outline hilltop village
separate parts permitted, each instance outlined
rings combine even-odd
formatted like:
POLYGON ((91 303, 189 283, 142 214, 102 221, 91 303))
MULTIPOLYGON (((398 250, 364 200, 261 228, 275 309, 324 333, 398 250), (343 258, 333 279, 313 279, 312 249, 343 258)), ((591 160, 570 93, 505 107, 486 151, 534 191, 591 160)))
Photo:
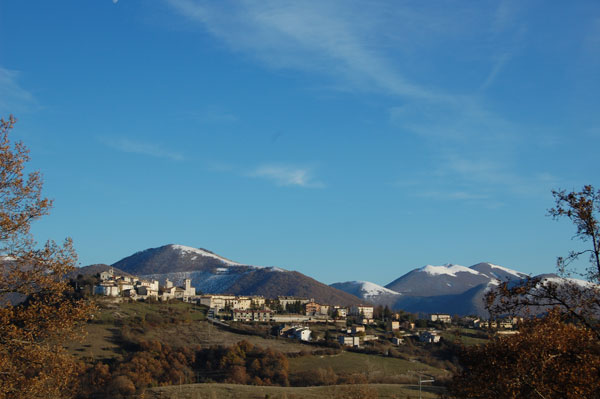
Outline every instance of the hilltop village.
POLYGON ((387 308, 378 307, 368 304, 356 304, 351 306, 317 303, 314 299, 288 296, 279 296, 275 298, 266 298, 262 296, 245 296, 221 294, 198 294, 189 279, 184 279, 184 286, 175 286, 173 282, 167 279, 164 285, 160 285, 158 280, 145 280, 135 276, 117 275, 112 268, 99 274, 99 283, 93 287, 93 294, 110 298, 116 302, 127 300, 140 301, 164 301, 179 300, 207 307, 208 319, 216 323, 238 322, 247 323, 278 323, 277 334, 307 342, 322 339, 310 328, 320 323, 337 325, 340 333, 337 337, 338 343, 343 346, 360 347, 368 341, 387 340, 396 345, 402 345, 406 337, 412 337, 426 343, 438 343, 441 338, 439 330, 455 324, 465 325, 471 328, 482 329, 494 328, 505 334, 511 334, 519 320, 514 318, 497 321, 487 321, 477 317, 466 317, 460 318, 446 314, 428 314, 421 318, 402 312, 392 312, 387 308), (374 330, 368 327, 385 321, 385 334, 373 334, 374 330))

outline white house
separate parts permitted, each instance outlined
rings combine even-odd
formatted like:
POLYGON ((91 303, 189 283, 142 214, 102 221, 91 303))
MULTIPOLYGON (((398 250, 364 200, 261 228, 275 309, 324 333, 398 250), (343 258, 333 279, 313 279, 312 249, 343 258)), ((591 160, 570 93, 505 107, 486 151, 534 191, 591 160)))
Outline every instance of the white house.
POLYGON ((433 321, 439 321, 445 323, 451 323, 452 320, 450 315, 448 314, 431 314, 430 316, 430 320, 433 321))
POLYGON ((269 310, 254 310, 246 309, 248 310, 238 309, 232 309, 232 317, 233 321, 249 321, 262 322, 266 322, 270 321, 272 312, 269 310))
POLYGON ((363 305, 353 305, 350 310, 350 314, 356 316, 361 316, 366 319, 372 319, 373 317, 373 306, 363 305))
POLYGON ((347 309, 347 308, 336 306, 334 306, 334 315, 337 317, 343 318, 347 317, 348 310, 347 309))
POLYGON ((419 337, 420 342, 435 343, 439 342, 441 337, 434 331, 426 331, 422 333, 421 333, 419 337))
POLYGON ((348 346, 356 347, 360 346, 360 338, 357 336, 347 336, 342 335, 338 336, 338 341, 341 345, 348 346))
POLYGON ((103 281, 109 280, 113 279, 114 275, 114 271, 112 268, 107 271, 101 272, 100 275, 100 280, 103 281))
POLYGON ((293 304, 298 302, 303 305, 310 302, 311 300, 304 298, 295 297, 289 296, 278 296, 277 298, 279 302, 284 309, 289 304, 293 304))
POLYGON ((307 327, 303 327, 295 329, 294 333, 294 337, 302 341, 310 341, 311 337, 311 330, 307 327))
POLYGON ((114 282, 108 281, 104 281, 98 285, 94 286, 94 295, 115 296, 119 296, 120 293, 119 288, 114 282))

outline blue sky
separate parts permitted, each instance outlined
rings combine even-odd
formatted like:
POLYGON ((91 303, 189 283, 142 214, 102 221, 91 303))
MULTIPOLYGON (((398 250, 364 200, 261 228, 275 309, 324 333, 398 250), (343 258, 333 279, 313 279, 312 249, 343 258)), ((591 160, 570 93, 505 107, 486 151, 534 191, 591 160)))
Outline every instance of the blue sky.
POLYGON ((115 0, 75 1, 0 1, 0 115, 15 114, 19 121, 13 134, 31 148, 31 168, 43 171, 46 195, 56 200, 52 214, 34 224, 37 240, 74 238, 81 264, 112 263, 141 249, 174 243, 206 248, 238 262, 295 269, 325 282, 364 280, 385 284, 414 268, 429 264, 457 263, 467 266, 486 260, 532 274, 554 271, 555 258, 578 246, 569 223, 548 219, 552 188, 578 189, 584 184, 600 185, 597 149, 600 142, 600 6, 597 1, 532 1, 430 2, 408 1, 277 1, 115 0))

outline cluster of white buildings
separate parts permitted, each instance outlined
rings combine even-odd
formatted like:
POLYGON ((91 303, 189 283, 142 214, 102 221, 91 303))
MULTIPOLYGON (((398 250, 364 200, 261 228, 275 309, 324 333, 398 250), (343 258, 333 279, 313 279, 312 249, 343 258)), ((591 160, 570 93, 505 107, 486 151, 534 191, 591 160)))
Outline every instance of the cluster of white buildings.
POLYGON ((160 300, 180 299, 184 301, 190 301, 196 297, 195 288, 191 286, 191 279, 185 279, 183 288, 174 286, 173 282, 167 279, 164 286, 160 286, 158 280, 144 280, 134 276, 116 276, 112 268, 107 271, 100 273, 100 283, 94 286, 93 294, 112 297, 127 297, 135 300, 152 298, 160 300))
POLYGON ((231 311, 238 310, 261 309, 265 307, 265 298, 261 296, 238 296, 234 295, 210 294, 205 295, 200 295, 198 303, 206 306, 210 309, 219 312, 224 310, 231 311))
POLYGON ((304 326, 300 326, 294 325, 296 326, 284 326, 279 329, 279 334, 286 337, 298 339, 298 340, 307 342, 311 341, 312 337, 312 332, 309 327, 304 326))
POLYGON ((349 308, 320 304, 313 299, 285 296, 280 296, 275 299, 267 301, 263 296, 242 296, 218 294, 206 294, 198 297, 198 303, 209 307, 209 314, 215 317, 220 314, 225 317, 231 317, 233 321, 247 321, 293 323, 326 322, 344 321, 349 314, 362 318, 359 320, 366 324, 373 322, 373 306, 360 305, 349 308), (292 307, 294 312, 288 311, 292 307))

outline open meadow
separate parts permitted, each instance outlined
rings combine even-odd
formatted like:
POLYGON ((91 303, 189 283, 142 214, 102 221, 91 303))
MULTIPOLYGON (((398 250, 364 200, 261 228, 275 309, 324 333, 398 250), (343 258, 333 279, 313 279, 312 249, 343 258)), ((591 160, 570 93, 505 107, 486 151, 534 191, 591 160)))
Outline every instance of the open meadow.
MULTIPOLYGON (((191 384, 187 385, 152 388, 146 392, 146 398, 151 399, 287 399, 413 399, 419 398, 419 387, 414 385, 379 384, 307 387, 280 387, 250 386, 230 384, 191 384)), ((421 395, 422 399, 430 399, 439 398, 443 390, 439 387, 423 385, 421 395)))

